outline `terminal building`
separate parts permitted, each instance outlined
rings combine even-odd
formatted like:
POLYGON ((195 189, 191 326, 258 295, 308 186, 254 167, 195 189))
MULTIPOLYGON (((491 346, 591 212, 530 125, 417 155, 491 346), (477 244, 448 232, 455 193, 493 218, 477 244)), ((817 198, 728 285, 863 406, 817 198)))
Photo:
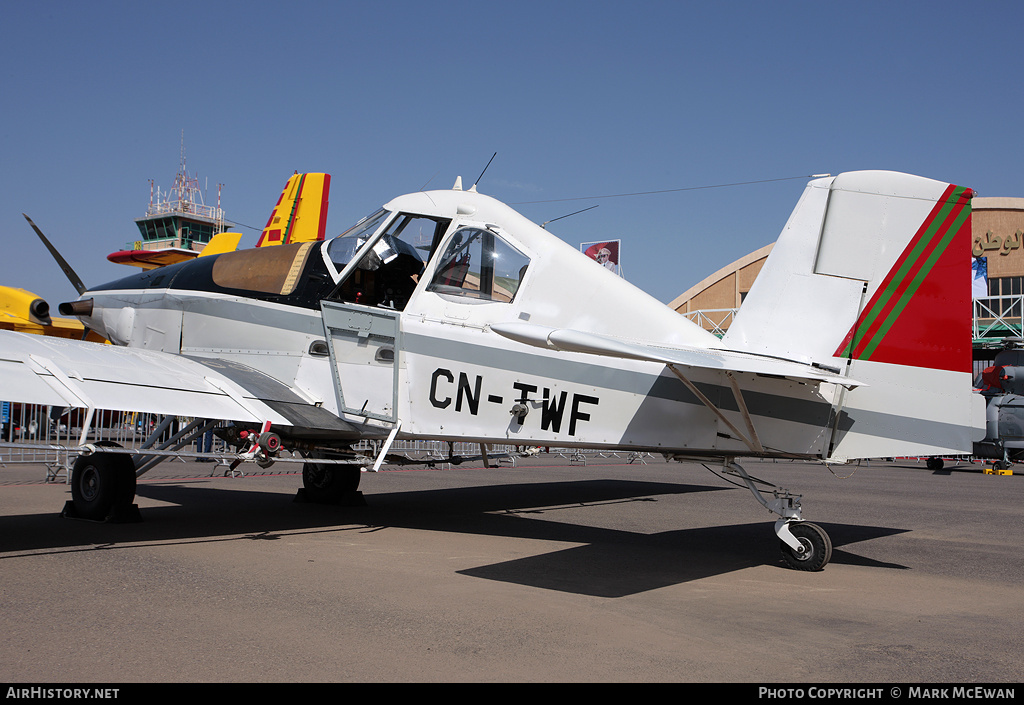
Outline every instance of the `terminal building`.
MULTIPOLYGON (((990 364, 1005 337, 1024 337, 1024 230, 1024 198, 992 197, 975 197, 972 201, 973 254, 976 265, 984 266, 987 276, 980 289, 975 286, 973 322, 975 373, 990 364)), ((727 330, 772 249, 772 245, 767 245, 739 259, 696 284, 671 302, 669 306, 720 337, 727 330)), ((964 277, 974 277, 973 272, 968 272, 965 265, 964 277)))

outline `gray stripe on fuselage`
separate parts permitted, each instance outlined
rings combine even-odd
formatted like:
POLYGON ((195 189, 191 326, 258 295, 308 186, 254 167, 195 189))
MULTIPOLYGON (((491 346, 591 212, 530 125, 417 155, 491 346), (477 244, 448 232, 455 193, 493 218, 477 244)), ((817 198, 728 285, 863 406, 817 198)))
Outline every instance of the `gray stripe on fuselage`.
MULTIPOLYGON (((687 404, 704 406, 679 379, 669 373, 655 375, 627 371, 608 366, 550 357, 434 337, 405 333, 402 341, 406 351, 470 364, 491 366, 527 375, 533 375, 629 393, 639 393, 646 388, 646 396, 687 404)), ((907 417, 883 412, 855 409, 856 419, 850 417, 846 410, 842 410, 838 427, 840 434, 854 429, 856 423, 869 435, 897 440, 918 436, 932 438, 957 437, 971 430, 970 426, 907 417)), ((743 399, 751 415, 820 427, 829 423, 832 407, 828 402, 797 398, 765 392, 743 390, 743 399)), ((730 386, 699 382, 694 385, 722 410, 738 412, 739 408, 730 386)))
MULTIPOLYGON (((402 337, 405 351, 469 364, 490 366, 522 374, 563 380, 567 382, 603 388, 676 402, 703 406, 702 402, 678 379, 666 373, 657 375, 623 370, 611 366, 550 357, 428 336, 407 333, 402 337)), ((744 391, 743 397, 751 414, 799 423, 820 426, 828 420, 831 405, 825 402, 808 400, 761 392, 744 391)), ((739 408, 729 386, 700 382, 694 385, 722 410, 739 412, 739 408)))
POLYGON ((148 290, 113 290, 89 292, 94 298, 107 297, 118 299, 123 303, 125 298, 157 297, 138 305, 139 309, 181 310, 186 313, 196 314, 238 322, 247 322, 303 334, 308 334, 323 337, 324 333, 320 311, 301 307, 223 294, 176 289, 148 290))

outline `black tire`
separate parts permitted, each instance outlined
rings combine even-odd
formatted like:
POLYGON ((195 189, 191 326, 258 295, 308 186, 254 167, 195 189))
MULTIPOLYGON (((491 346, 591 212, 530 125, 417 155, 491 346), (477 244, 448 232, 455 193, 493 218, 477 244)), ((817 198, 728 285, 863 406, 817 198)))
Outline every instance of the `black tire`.
POLYGON ((313 462, 308 462, 303 465, 302 477, 306 497, 310 502, 327 503, 338 502, 349 494, 355 492, 358 488, 361 477, 361 466, 355 465, 321 464, 313 462))
POLYGON ((942 470, 944 466, 944 462, 942 458, 938 457, 929 457, 926 461, 926 467, 930 470, 936 471, 938 470, 942 470))
POLYGON ((135 469, 130 456, 98 452, 90 455, 79 456, 73 467, 72 482, 72 501, 76 516, 85 519, 102 521, 108 518, 115 507, 126 507, 132 504, 136 489, 136 480, 135 469))
POLYGON ((831 541, 826 532, 817 525, 807 522, 799 522, 789 524, 790 531, 804 547, 804 553, 798 553, 786 544, 780 541, 780 546, 784 562, 791 568, 804 571, 821 571, 829 561, 832 553, 832 546, 831 541))
POLYGON ((260 436, 258 443, 259 447, 266 453, 271 456, 276 454, 282 448, 282 442, 280 436, 274 433, 265 433, 260 436))

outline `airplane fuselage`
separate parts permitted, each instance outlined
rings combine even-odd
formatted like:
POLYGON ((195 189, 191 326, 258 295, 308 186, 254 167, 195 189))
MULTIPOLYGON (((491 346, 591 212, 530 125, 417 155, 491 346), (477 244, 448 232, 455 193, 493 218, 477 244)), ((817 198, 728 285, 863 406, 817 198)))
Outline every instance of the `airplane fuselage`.
MULTIPOLYGON (((510 230, 460 214, 459 195, 479 204, 480 195, 454 192, 456 202, 445 208, 389 208, 359 234, 362 238, 405 219, 435 228, 409 240, 405 253, 427 252, 427 261, 401 271, 412 277, 406 294, 382 293, 379 285, 390 263, 380 260, 376 270, 357 269, 342 283, 344 262, 341 240, 233 252, 137 274, 89 291, 93 312, 82 320, 118 345, 240 363, 263 372, 293 388, 308 401, 359 427, 364 435, 383 436, 400 424, 400 437, 566 447, 607 447, 691 454, 749 454, 752 449, 663 364, 539 349, 498 336, 490 325, 506 322, 543 323, 570 317, 599 332, 604 320, 621 335, 622 321, 628 319, 633 337, 710 347, 718 340, 542 230, 540 244, 513 235, 510 230), (484 258, 514 260, 514 271, 470 271, 484 258), (480 233, 481 251, 467 251, 460 282, 455 276, 462 237, 471 242, 480 233), (585 290, 563 290, 572 281, 588 282, 585 290), (562 271, 562 277, 544 277, 545 267, 562 271), (490 280, 490 292, 476 280, 472 277, 490 280)), ((777 430, 786 443, 768 443, 761 453, 816 457, 826 452, 835 385, 807 383, 734 372, 734 380, 759 388, 745 400, 765 441, 777 430)), ((704 370, 691 374, 689 380, 742 429, 744 424, 730 381, 720 371, 704 370)))
MULTIPOLYGON (((505 205, 470 189, 414 193, 397 198, 331 241, 305 242, 209 255, 105 284, 62 306, 121 348, 1 332, 0 374, 11 397, 37 404, 132 410, 195 418, 193 437, 220 421, 235 422, 222 433, 236 449, 235 462, 271 462, 282 447, 301 452, 304 492, 317 501, 340 501, 357 489, 362 466, 380 467, 394 437, 518 445, 658 451, 673 459, 717 458, 774 514, 785 561, 801 570, 819 570, 831 557, 831 543, 821 527, 802 521, 800 497, 775 487, 769 498, 735 459, 740 456, 815 458, 830 461, 891 456, 961 454, 985 437, 985 400, 972 393, 969 319, 970 189, 893 172, 855 172, 811 180, 727 334, 720 340, 505 205), (350 446, 365 437, 385 439, 371 459, 350 446)), ((87 447, 74 467, 73 506, 89 518, 102 519, 134 493, 135 464, 124 454, 87 447)))

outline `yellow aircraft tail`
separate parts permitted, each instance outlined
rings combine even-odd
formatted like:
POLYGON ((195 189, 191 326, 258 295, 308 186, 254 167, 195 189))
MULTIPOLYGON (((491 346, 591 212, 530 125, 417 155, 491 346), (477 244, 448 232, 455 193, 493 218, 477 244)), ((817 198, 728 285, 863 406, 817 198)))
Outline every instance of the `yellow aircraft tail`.
POLYGON ((201 252, 200 257, 234 251, 236 250, 241 239, 243 233, 235 232, 224 232, 214 235, 201 252))
POLYGON ((330 181, 330 175, 323 173, 308 173, 300 174, 296 172, 287 182, 277 203, 273 210, 257 243, 257 247, 324 240, 330 181))

